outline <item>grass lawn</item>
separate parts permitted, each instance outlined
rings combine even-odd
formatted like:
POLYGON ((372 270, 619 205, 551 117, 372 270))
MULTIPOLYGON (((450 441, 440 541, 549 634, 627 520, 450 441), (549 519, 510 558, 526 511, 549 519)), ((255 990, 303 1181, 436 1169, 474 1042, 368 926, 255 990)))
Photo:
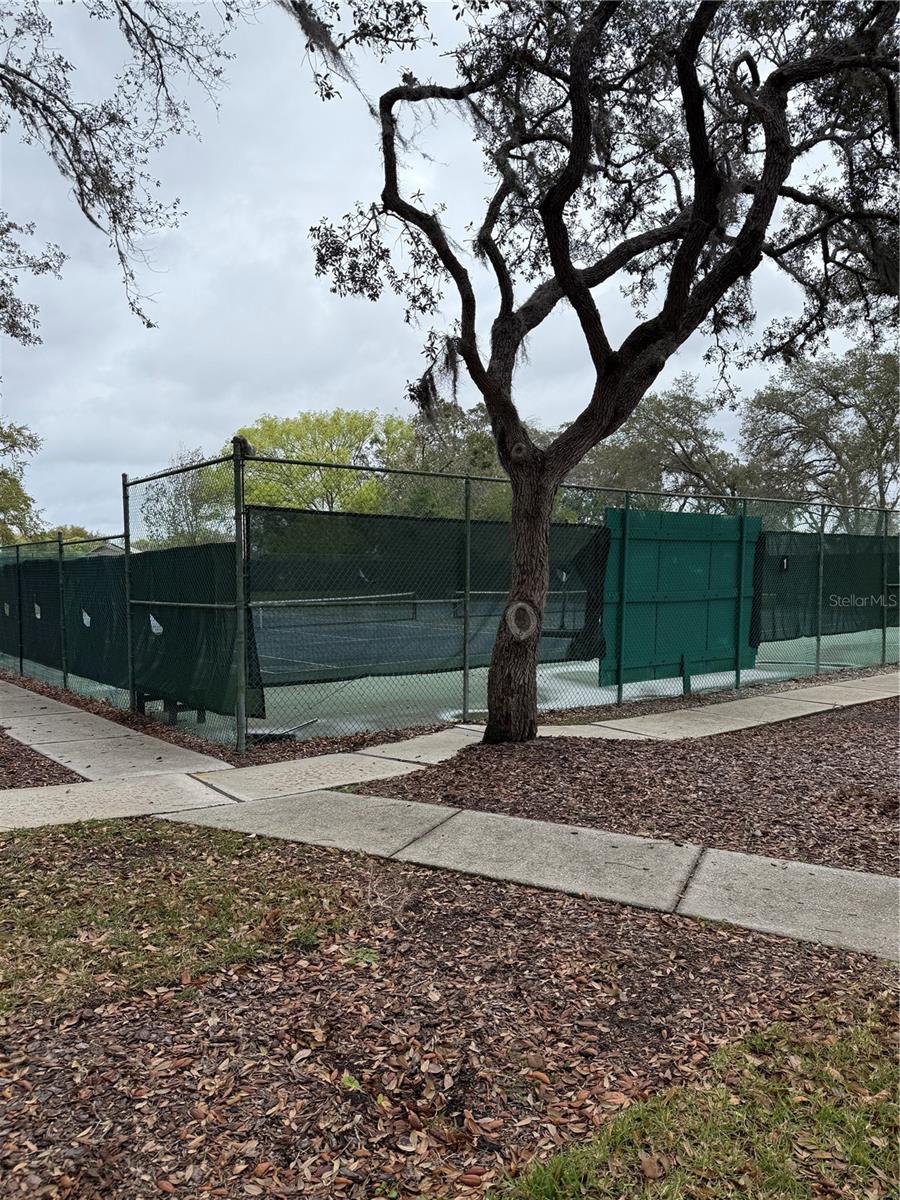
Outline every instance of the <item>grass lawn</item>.
POLYGON ((860 955, 683 918, 316 847, 144 818, 0 834, 0 1197, 51 1196, 74 1200, 270 1196, 330 1200, 462 1200, 490 1195, 493 1200, 883 1200, 896 1195, 894 1079, 887 968, 860 955))
POLYGON ((858 1013, 853 1024, 822 1020, 808 1030, 779 1024, 719 1051, 702 1085, 666 1089, 611 1120, 592 1144, 567 1150, 533 1170, 502 1193, 505 1200, 745 1200, 808 1200, 843 1196, 851 1200, 877 1200, 899 1194, 896 1009, 887 999, 858 1013))
POLYGON ((173 982, 189 988, 196 975, 292 949, 315 946, 321 933, 334 930, 343 919, 334 891, 299 879, 277 844, 224 830, 181 827, 164 822, 100 821, 0 834, 0 1014, 36 1003, 55 1009, 75 1009, 84 1003, 173 982))

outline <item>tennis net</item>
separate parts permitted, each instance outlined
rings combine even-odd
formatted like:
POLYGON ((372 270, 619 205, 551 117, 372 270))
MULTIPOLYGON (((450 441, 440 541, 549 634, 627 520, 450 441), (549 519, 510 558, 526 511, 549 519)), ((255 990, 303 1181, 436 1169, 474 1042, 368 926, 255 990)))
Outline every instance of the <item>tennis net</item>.
MULTIPOLYGON (((587 590, 551 590, 547 596, 544 617, 545 626, 555 625, 562 628, 577 627, 583 619, 587 602, 587 590)), ((468 614, 473 617, 500 617, 508 598, 508 591, 473 591, 468 594, 468 614)), ((453 601, 453 616, 461 620, 466 614, 466 600, 464 592, 456 591, 453 601)))
POLYGON ((255 614, 255 623, 260 630, 298 628, 313 626, 350 625, 362 623, 386 623, 416 620, 417 608, 416 593, 411 592, 351 597, 334 597, 272 600, 253 600, 250 605, 255 614))

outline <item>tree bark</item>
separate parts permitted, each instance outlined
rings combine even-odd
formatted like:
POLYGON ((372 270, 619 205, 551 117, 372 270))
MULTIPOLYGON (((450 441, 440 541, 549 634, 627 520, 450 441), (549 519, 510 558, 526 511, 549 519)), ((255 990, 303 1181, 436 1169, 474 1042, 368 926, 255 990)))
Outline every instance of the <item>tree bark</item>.
POLYGON ((522 742, 535 738, 537 730, 537 674, 538 648, 549 584, 549 530, 556 486, 540 455, 509 468, 512 493, 511 535, 512 551, 511 585, 493 649, 488 678, 488 718, 484 739, 485 743, 522 742))

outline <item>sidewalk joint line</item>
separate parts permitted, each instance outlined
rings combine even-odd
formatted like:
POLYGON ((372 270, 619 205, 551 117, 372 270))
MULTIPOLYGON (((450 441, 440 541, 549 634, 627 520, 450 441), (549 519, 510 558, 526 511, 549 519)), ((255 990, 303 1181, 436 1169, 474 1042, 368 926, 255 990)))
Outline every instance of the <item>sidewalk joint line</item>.
POLYGON ((418 834, 392 852, 387 857, 393 859, 398 854, 424 838, 429 836, 437 830, 445 825, 455 817, 460 815, 463 810, 455 809, 446 817, 439 821, 425 832, 418 834))
POLYGON ((701 845, 691 867, 679 892, 674 905, 671 911, 677 913, 702 860, 710 848, 701 845))
POLYGON ((196 773, 188 772, 187 777, 195 780, 202 785, 219 794, 224 796, 229 800, 236 803, 244 803, 245 801, 237 797, 231 795, 222 788, 218 787, 207 779, 201 778, 196 773))
MULTIPOLYGON (((407 764, 414 765, 421 768, 432 764, 423 763, 419 760, 379 754, 373 754, 369 753, 365 750, 359 750, 350 752, 354 755, 382 761, 395 762, 401 762, 407 764)), ((376 749, 380 747, 373 747, 370 749, 376 749)))

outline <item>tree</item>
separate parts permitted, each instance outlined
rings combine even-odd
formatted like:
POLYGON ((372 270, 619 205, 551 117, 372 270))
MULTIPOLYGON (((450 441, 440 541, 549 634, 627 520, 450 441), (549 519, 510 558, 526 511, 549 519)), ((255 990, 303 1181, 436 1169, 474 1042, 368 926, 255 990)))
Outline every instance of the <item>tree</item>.
MULTIPOLYGON (((336 511, 340 510, 375 511, 384 488, 381 477, 367 469, 378 466, 386 454, 389 458, 395 445, 407 443, 412 437, 410 423, 399 417, 383 415, 376 411, 338 410, 300 413, 284 418, 267 414, 236 432, 248 440, 256 455, 266 458, 298 460, 313 464, 342 464, 359 470, 330 469, 318 465, 304 466, 248 460, 245 475, 245 496, 248 503, 336 511)), ((230 453, 230 444, 224 452, 230 453)))
POLYGON ((898 366, 896 353, 860 347, 844 355, 826 355, 812 359, 799 359, 786 366, 774 381, 754 394, 743 407, 741 426, 741 450, 748 463, 750 491, 776 497, 859 507, 895 508, 900 498, 900 459, 897 436, 900 407, 897 388, 898 366))
POLYGON ((720 406, 715 396, 698 394, 696 376, 682 375, 664 392, 647 394, 630 419, 613 435, 588 452, 577 469, 577 481, 592 486, 652 492, 699 493, 714 496, 728 496, 741 493, 745 483, 745 473, 739 459, 725 448, 723 432, 714 422, 720 406))
MULTIPOLYGON (((95 31, 100 24, 118 28, 127 57, 105 94, 91 101, 82 97, 97 85, 90 71, 84 73, 62 47, 50 17, 51 7, 38 0, 0 0, 3 58, 0 62, 0 134, 16 129, 24 141, 41 147, 54 162, 86 219, 106 236, 120 266, 129 306, 146 325, 152 325, 136 271, 145 258, 143 240, 146 234, 176 225, 182 214, 179 202, 161 199, 160 183, 152 171, 153 157, 172 135, 194 134, 187 93, 199 91, 214 102, 222 82, 227 34, 241 16, 254 14, 260 0, 222 0, 216 5, 188 6, 174 0, 82 0, 95 31)), ((330 67, 314 71, 314 83, 322 95, 337 95, 333 76, 348 78, 343 56, 354 46, 381 53, 417 45, 425 6, 417 0, 353 0, 345 16, 345 30, 337 43, 330 38, 325 20, 337 7, 333 0, 320 0, 318 14, 306 0, 291 5, 294 16, 330 67)), ((59 274, 66 256, 58 245, 31 246, 35 225, 0 211, 0 330, 28 345, 39 341, 37 307, 18 295, 21 275, 59 274)))
MULTIPOLYGON (((428 414, 418 411, 409 423, 409 437, 396 439, 381 458, 384 466, 402 470, 493 478, 502 476, 490 423, 483 405, 466 410, 454 402, 438 402, 428 414)), ((424 516, 462 517, 464 512, 463 484, 458 479, 442 482, 426 477, 396 474, 384 476, 386 512, 424 516)), ((510 499, 507 487, 476 480, 470 487, 470 514, 477 519, 509 519, 510 499)), ((532 435, 539 438, 539 430, 531 429, 532 435)))
POLYGON ((39 513, 32 498, 25 490, 23 481, 27 461, 40 447, 42 440, 26 426, 0 419, 0 543, 5 545, 39 537, 41 525, 39 513))
MULTIPOLYGON (((425 411, 435 407, 440 383, 464 366, 487 408, 499 458, 512 483, 512 579, 489 670, 487 741, 522 740, 535 736, 537 648, 548 585, 548 534, 556 489, 591 449, 621 429, 673 354, 699 329, 724 367, 737 351, 789 358, 833 326, 887 328, 898 291, 896 241, 897 57, 893 3, 703 3, 631 4, 519 0, 514 4, 457 6, 462 37, 444 54, 457 76, 444 84, 419 80, 408 70, 378 101, 384 188, 337 223, 325 219, 312 230, 318 272, 329 275, 334 291, 377 299, 386 285, 405 298, 408 319, 438 313, 446 289, 458 300, 458 318, 444 339, 429 339, 430 362, 413 392, 425 411), (518 412, 513 383, 527 338, 565 300, 580 328, 595 380, 580 414, 546 446, 536 444, 518 412), (451 106, 466 117, 483 152, 489 195, 469 252, 453 237, 442 202, 404 189, 403 174, 415 150, 414 122, 451 106), (806 307, 799 319, 773 322, 747 345, 753 318, 751 277, 765 261, 801 289, 806 307), (616 278, 639 310, 637 322, 618 347, 611 344, 596 290, 616 278), (474 273, 482 264, 493 279, 496 299, 486 348, 477 337, 483 278, 474 273)), ((324 52, 339 45, 340 12, 336 7, 307 39, 324 52)), ((300 2, 285 6, 303 23, 300 2)))
POLYGON ((194 545, 234 538, 234 505, 233 474, 229 463, 202 467, 205 456, 199 448, 189 449, 181 448, 173 458, 167 474, 146 483, 133 485, 129 491, 132 519, 131 539, 133 547, 139 550, 194 545))
POLYGON ((86 541, 92 539, 100 540, 103 536, 78 525, 62 524, 42 531, 41 537, 54 538, 61 534, 63 542, 72 541, 86 541))

